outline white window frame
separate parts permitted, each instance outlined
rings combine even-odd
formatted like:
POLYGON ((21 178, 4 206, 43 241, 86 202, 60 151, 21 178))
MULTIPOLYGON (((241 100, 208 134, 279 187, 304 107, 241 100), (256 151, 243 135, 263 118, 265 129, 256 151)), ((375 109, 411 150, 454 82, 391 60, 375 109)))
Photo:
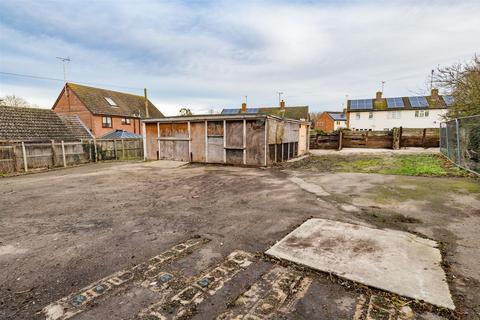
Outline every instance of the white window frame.
POLYGON ((356 120, 360 120, 361 118, 361 113, 357 112, 356 115, 356 120))
POLYGON ((369 113, 369 119, 373 119, 373 113, 371 110, 369 113))

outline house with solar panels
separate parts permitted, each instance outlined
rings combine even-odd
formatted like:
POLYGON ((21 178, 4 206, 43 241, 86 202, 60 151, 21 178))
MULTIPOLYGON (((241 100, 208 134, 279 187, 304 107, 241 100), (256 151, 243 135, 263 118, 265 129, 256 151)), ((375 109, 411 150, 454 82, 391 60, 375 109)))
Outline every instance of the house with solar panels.
POLYGON ((377 92, 376 97, 371 99, 347 100, 347 120, 348 128, 355 131, 373 131, 390 130, 396 127, 411 128, 438 128, 449 107, 453 105, 453 97, 449 95, 439 95, 438 89, 431 89, 431 96, 418 96, 402 97, 382 98, 382 92, 377 92))
POLYGON ((314 119, 314 125, 315 129, 319 129, 324 132, 329 133, 338 130, 342 128, 346 128, 347 126, 346 116, 344 112, 337 112, 327 111, 322 113, 314 119))
POLYGON ((242 108, 223 109, 221 114, 225 115, 244 114, 250 114, 269 115, 298 120, 305 121, 309 121, 309 106, 285 106, 285 101, 281 100, 278 107, 266 107, 252 108, 248 108, 246 103, 242 103, 242 108))

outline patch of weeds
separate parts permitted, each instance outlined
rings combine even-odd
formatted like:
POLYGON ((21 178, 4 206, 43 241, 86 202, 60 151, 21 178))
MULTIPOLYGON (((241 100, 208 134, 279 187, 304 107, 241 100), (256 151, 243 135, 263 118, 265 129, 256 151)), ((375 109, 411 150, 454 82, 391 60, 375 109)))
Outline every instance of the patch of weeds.
POLYGON ((275 167, 283 169, 291 169, 315 171, 326 172, 348 172, 371 173, 413 176, 441 176, 466 177, 472 174, 454 165, 440 154, 392 155, 361 155, 333 155, 311 156, 296 162, 275 164, 275 167))
POLYGON ((401 175, 414 176, 469 176, 468 172, 453 165, 440 155, 389 155, 389 156, 359 159, 352 161, 345 161, 337 163, 338 171, 373 173, 401 175))

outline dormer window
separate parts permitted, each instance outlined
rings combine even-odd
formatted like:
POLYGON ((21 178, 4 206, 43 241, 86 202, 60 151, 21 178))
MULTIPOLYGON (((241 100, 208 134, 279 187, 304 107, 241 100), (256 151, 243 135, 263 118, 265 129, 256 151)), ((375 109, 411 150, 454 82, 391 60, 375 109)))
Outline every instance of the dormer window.
POLYGON ((119 106, 114 102, 112 98, 108 97, 104 97, 106 101, 110 104, 110 106, 115 107, 119 106))

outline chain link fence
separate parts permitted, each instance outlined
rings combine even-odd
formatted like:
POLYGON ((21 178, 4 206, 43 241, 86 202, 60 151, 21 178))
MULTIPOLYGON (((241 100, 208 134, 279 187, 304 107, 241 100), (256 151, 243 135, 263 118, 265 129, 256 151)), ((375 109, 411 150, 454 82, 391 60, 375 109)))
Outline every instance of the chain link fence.
POLYGON ((453 162, 459 166, 470 171, 480 175, 480 115, 476 115, 476 116, 464 117, 441 123, 440 128, 440 151, 453 162))

